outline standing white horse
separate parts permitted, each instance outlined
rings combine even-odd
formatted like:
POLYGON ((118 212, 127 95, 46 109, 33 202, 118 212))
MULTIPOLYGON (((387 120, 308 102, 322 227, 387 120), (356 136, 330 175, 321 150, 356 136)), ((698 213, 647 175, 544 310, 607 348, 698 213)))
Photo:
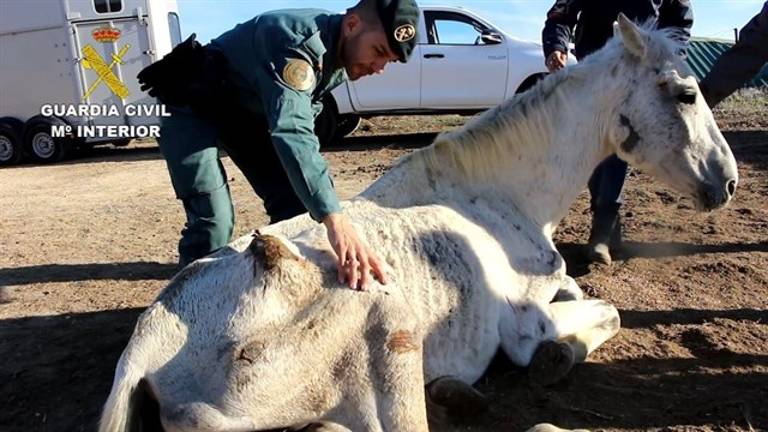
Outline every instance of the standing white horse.
POLYGON ((550 76, 528 92, 482 114, 457 131, 440 135, 432 146, 409 155, 362 194, 344 205, 344 210, 389 265, 390 283, 362 293, 343 288, 335 279, 335 264, 322 227, 304 216, 264 228, 259 235, 241 238, 226 248, 183 269, 139 319, 136 329, 118 364, 113 386, 103 414, 100 430, 252 431, 317 422, 334 431, 427 431, 426 393, 434 403, 450 405, 452 393, 474 394, 469 385, 479 378, 500 346, 515 364, 532 367, 532 378, 547 382, 559 378, 620 328, 617 309, 599 300, 583 300, 550 236, 598 163, 612 152, 695 199, 706 210, 727 204, 737 183, 736 163, 692 77, 688 76, 674 44, 664 32, 638 28, 621 15, 617 37, 583 63, 550 76))

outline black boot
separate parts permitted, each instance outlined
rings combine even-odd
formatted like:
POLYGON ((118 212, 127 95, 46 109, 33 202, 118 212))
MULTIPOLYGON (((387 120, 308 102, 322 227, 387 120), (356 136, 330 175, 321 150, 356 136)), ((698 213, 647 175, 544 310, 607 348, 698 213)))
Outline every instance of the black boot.
POLYGON ((611 265, 612 261, 611 254, 617 252, 621 245, 622 228, 618 205, 614 208, 606 209, 594 210, 592 227, 586 253, 587 257, 590 262, 607 265, 611 265))

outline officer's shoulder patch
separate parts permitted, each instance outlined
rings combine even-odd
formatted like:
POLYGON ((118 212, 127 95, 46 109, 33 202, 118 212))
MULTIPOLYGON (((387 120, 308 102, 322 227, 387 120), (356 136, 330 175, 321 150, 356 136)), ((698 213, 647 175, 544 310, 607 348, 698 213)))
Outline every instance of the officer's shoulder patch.
POLYGON ((292 59, 286 59, 286 63, 282 71, 282 79, 287 85, 299 91, 306 91, 312 89, 315 85, 315 80, 316 82, 314 71, 310 63, 302 59, 290 58, 292 59))

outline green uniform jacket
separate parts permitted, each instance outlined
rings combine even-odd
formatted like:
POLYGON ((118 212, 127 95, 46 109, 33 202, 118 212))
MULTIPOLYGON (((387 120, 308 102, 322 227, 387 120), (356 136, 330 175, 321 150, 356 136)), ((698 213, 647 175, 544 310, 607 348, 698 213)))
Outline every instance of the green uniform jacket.
POLYGON ((340 206, 330 178, 327 164, 319 152, 319 142, 314 132, 314 118, 321 112, 323 95, 348 79, 337 59, 337 50, 343 16, 316 9, 295 9, 267 12, 239 25, 212 41, 211 45, 221 50, 229 62, 230 70, 229 78, 239 91, 242 104, 255 113, 265 114, 273 144, 294 190, 313 218, 319 221, 328 214, 340 211, 340 206), (309 62, 315 75, 314 86, 302 91, 291 86, 282 75, 287 63, 297 59, 309 62))

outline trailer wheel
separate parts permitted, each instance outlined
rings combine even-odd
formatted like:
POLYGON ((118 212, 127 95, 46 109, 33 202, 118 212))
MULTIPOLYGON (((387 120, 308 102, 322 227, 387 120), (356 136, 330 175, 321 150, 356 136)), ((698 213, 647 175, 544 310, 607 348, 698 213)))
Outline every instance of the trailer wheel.
POLYGON ((132 140, 131 138, 123 138, 125 139, 120 139, 114 140, 110 143, 115 147, 122 147, 126 146, 130 144, 132 140))
POLYGON ((23 157, 21 138, 21 129, 19 123, 23 128, 23 123, 15 119, 9 118, 2 118, 0 121, 0 166, 12 165, 21 161, 23 157))
POLYGON ((71 149, 72 145, 72 139, 67 137, 53 137, 51 130, 54 125, 60 125, 64 123, 56 118, 40 117, 36 117, 28 121, 25 128, 24 137, 24 143, 25 149, 32 158, 37 162, 46 164, 58 162, 65 158, 71 149))

